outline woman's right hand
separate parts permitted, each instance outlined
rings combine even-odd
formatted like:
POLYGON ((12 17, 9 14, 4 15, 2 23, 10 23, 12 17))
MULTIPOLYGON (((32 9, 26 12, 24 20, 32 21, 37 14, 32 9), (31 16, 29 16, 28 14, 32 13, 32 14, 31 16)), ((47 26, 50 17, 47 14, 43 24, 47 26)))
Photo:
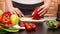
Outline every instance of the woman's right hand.
POLYGON ((24 16, 22 12, 17 8, 8 8, 9 11, 13 14, 17 14, 19 17, 24 16))

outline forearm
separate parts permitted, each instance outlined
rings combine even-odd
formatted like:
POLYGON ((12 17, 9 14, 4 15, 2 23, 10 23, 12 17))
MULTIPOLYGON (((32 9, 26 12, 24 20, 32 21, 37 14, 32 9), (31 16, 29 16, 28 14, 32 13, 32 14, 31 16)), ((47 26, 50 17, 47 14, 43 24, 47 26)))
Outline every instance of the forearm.
POLYGON ((13 7, 12 0, 5 0, 5 1, 7 8, 12 8, 13 7))

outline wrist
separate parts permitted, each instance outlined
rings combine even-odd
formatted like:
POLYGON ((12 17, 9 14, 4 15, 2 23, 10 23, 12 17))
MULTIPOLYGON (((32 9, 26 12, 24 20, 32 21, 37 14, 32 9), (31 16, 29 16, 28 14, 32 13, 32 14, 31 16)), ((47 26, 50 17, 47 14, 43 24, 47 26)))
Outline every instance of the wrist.
POLYGON ((8 8, 15 8, 12 6, 8 6, 8 8))
POLYGON ((10 7, 6 7, 9 9, 13 9, 15 7, 12 6, 10 7))
POLYGON ((46 5, 50 7, 51 6, 51 2, 49 1, 47 2, 45 2, 44 5, 46 5))
POLYGON ((47 1, 43 4, 46 5, 51 5, 51 1, 47 1))

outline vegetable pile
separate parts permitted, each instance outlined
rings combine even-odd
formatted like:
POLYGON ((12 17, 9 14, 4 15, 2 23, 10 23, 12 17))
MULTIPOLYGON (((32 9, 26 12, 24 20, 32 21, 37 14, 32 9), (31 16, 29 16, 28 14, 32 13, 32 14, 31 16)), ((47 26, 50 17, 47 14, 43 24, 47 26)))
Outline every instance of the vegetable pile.
POLYGON ((3 12, 3 11, 0 10, 0 33, 1 31, 4 32, 17 32, 21 29, 26 29, 28 31, 35 30, 36 29, 36 25, 32 23, 27 23, 29 22, 25 23, 24 23, 19 20, 19 16, 15 14, 12 14, 8 11, 3 12))
POLYGON ((46 21, 48 22, 46 23, 49 28, 57 28, 57 26, 58 22, 56 21, 52 21, 54 20, 50 21, 46 21))
POLYGON ((48 28, 52 29, 57 28, 58 30, 58 26, 60 29, 60 22, 56 21, 57 20, 53 20, 51 21, 47 21, 46 24, 48 27, 48 28))
POLYGON ((0 10, 0 33, 1 31, 6 32, 18 32, 20 29, 19 23, 22 21, 19 20, 19 16, 15 14, 12 14, 8 11, 4 12, 0 10))
POLYGON ((25 27, 26 31, 35 31, 37 26, 36 25, 36 24, 30 22, 28 23, 27 21, 26 23, 22 24, 24 23, 20 24, 21 27, 25 27))

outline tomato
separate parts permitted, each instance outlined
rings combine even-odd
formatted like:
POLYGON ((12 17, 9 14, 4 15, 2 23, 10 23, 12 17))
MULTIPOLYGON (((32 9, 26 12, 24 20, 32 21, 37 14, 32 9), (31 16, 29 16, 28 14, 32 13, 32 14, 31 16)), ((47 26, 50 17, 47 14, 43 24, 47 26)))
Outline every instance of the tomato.
POLYGON ((30 25, 27 23, 25 23, 25 28, 28 28, 26 27, 30 25))
POLYGON ((32 26, 32 29, 36 29, 36 25, 34 23, 32 26))
POLYGON ((60 21, 58 24, 58 29, 60 29, 60 21))
POLYGON ((31 26, 34 24, 30 23, 28 24, 31 26))
POLYGON ((58 22, 58 29, 60 29, 60 22, 58 22))
POLYGON ((3 28, 1 25, 0 28, 3 28))
POLYGON ((38 7, 34 10, 34 14, 32 15, 33 19, 39 20, 41 18, 38 14, 38 11, 37 11, 39 7, 38 7))
POLYGON ((60 26, 60 23, 57 24, 60 26))
POLYGON ((26 23, 25 22, 25 26, 28 26, 30 24, 26 23))
POLYGON ((32 28, 31 27, 28 23, 25 23, 25 27, 27 31, 31 31, 32 28))
POLYGON ((31 29, 31 26, 27 25, 29 26, 26 26, 26 29, 27 31, 31 31, 32 27, 31 29))
POLYGON ((2 16, 2 23, 5 24, 11 24, 11 20, 10 19, 11 13, 8 11, 7 11, 3 13, 2 16))
POLYGON ((25 25, 24 24, 20 24, 21 27, 25 27, 25 25))

